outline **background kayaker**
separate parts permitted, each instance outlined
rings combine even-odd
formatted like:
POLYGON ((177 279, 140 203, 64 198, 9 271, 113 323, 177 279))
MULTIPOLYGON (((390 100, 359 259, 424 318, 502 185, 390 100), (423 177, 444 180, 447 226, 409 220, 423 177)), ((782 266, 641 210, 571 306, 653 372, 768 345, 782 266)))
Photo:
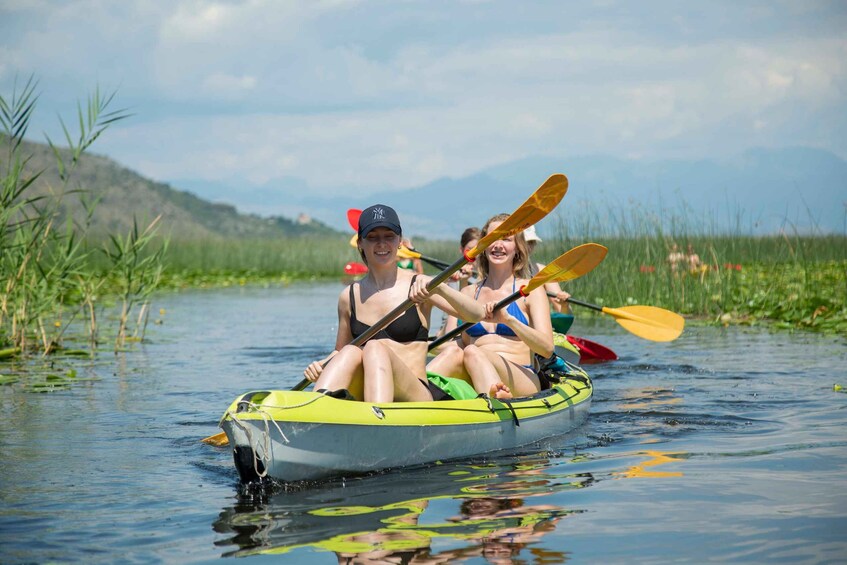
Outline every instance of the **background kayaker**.
POLYGON ((374 205, 364 210, 359 218, 357 247, 369 273, 359 282, 354 283, 340 293, 338 301, 338 327, 335 350, 324 359, 312 363, 304 370, 304 376, 315 384, 315 389, 334 391, 347 388, 356 398, 370 402, 425 401, 433 399, 425 368, 430 315, 433 305, 462 319, 481 320, 484 314, 483 305, 445 284, 440 284, 430 293, 426 287, 431 278, 397 267, 397 255, 402 235, 399 218, 393 209, 384 205, 374 205), (349 343, 408 298, 416 303, 359 348, 349 343), (325 367, 321 366, 332 359, 325 367))
MULTIPOLYGON (((493 243, 477 260, 481 282, 475 285, 467 286, 462 292, 485 304, 485 319, 463 332, 459 347, 446 349, 428 364, 428 370, 441 375, 464 379, 472 384, 477 392, 484 392, 499 398, 530 395, 541 390, 540 380, 532 368, 533 352, 548 358, 554 350, 549 306, 543 290, 539 289, 499 310, 494 310, 495 304, 527 283, 530 257, 522 232, 516 236, 504 238, 493 243)), ((502 214, 492 217, 484 226, 481 236, 497 228, 509 215, 502 214)))
POLYGON ((679 267, 679 264, 686 261, 686 255, 679 250, 678 243, 672 243, 670 251, 667 259, 670 266, 672 272, 676 273, 679 267))
POLYGON ((693 274, 700 272, 700 268, 702 264, 701 260, 698 254, 693 250, 693 245, 689 243, 687 246, 687 252, 686 259, 689 271, 693 274))
MULTIPOLYGON (((398 266, 402 268, 411 270, 419 274, 424 274, 423 262, 418 258, 400 258, 398 261, 398 266)), ((406 238, 402 238, 401 245, 412 251, 416 250, 410 239, 406 238)))
MULTIPOLYGON (((547 293, 552 311, 567 314, 571 313, 570 305, 567 302, 571 295, 567 292, 561 289, 560 284, 555 282, 549 282, 544 285, 544 291, 547 293)), ((523 232, 530 257, 534 252, 538 243, 542 243, 542 239, 538 236, 534 225, 532 225, 523 232)), ((533 260, 530 264, 530 276, 534 276, 543 269, 546 265, 533 260)))
MULTIPOLYGON (((456 284, 457 288, 461 290, 473 281, 475 282, 476 273, 475 268, 475 262, 468 262, 450 278, 451 282, 456 284)), ((463 232, 460 239, 460 245, 459 250, 460 254, 464 255, 477 246, 480 237, 481 231, 478 227, 468 227, 463 232)), ((457 319, 455 316, 445 315, 441 326, 435 337, 440 337, 446 333, 453 330, 457 327, 457 319)), ((455 343, 452 341, 441 347, 438 351, 455 343)))

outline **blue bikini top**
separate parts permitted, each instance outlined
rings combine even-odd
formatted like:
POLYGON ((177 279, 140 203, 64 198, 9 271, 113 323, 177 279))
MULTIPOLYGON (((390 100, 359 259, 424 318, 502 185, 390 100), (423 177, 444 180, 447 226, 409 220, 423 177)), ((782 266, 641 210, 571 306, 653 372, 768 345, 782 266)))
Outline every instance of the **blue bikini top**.
MULTIPOLYGON (((525 325, 529 325, 527 318, 516 302, 512 302, 506 308, 507 312, 525 325)), ((470 336, 475 338, 492 333, 483 326, 481 322, 478 322, 465 331, 470 336)), ((515 332, 505 324, 499 322, 495 329, 494 334, 506 337, 516 337, 515 332)), ((478 286, 474 299, 478 299, 479 293, 487 278, 478 286)), ((515 291, 516 285, 516 276, 513 280, 513 292, 515 291)))

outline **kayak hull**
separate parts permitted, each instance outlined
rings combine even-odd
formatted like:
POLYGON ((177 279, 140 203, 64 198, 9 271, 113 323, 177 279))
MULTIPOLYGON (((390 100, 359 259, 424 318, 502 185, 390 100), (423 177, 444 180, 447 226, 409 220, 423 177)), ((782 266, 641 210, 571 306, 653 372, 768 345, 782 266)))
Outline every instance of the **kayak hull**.
POLYGON ((313 480, 359 474, 390 468, 472 457, 487 453, 513 449, 573 431, 585 421, 589 412, 593 389, 587 374, 574 367, 572 376, 536 395, 504 402, 482 398, 467 400, 418 403, 391 403, 379 404, 337 399, 314 392, 282 391, 258 391, 245 394, 234 401, 223 417, 221 425, 232 447, 236 467, 243 483, 267 477, 283 482, 313 480))

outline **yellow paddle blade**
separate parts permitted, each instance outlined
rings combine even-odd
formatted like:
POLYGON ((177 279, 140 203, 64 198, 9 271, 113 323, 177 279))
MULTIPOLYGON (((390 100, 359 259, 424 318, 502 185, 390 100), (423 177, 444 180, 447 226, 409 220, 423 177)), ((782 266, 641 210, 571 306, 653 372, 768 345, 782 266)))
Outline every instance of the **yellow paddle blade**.
POLYGON ((422 256, 420 253, 411 250, 402 245, 398 248, 398 257, 405 259, 418 259, 422 256))
POLYGON ((684 318, 677 313, 658 307, 641 305, 616 308, 603 307, 602 311, 607 314, 612 315, 620 325, 635 335, 648 340, 660 342, 673 341, 682 333, 685 323, 684 318))
POLYGON ((350 243, 351 247, 358 249, 358 244, 357 246, 358 240, 358 235, 354 234, 351 239, 349 243, 350 243))
POLYGON ((224 432, 220 432, 220 433, 207 437, 201 440, 201 442, 212 445, 218 447, 225 446, 229 444, 229 440, 224 432))
POLYGON ((564 196, 568 188, 568 178, 562 174, 553 174, 526 201, 501 224, 494 230, 479 241, 476 247, 468 252, 467 257, 472 260, 479 255, 490 245, 497 240, 514 235, 524 230, 542 219, 557 206, 564 196))
POLYGON ((549 282, 564 282, 576 279, 590 272, 603 261, 607 253, 607 248, 599 244, 593 243, 587 243, 578 246, 568 251, 557 258, 538 273, 528 282, 523 291, 527 294, 549 282))

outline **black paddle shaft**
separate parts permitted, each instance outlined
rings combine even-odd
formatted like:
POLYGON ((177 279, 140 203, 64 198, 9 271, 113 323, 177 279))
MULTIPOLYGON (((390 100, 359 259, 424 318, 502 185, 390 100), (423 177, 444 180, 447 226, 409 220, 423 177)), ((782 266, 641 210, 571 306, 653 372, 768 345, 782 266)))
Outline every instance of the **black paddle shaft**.
POLYGON ((428 263, 433 266, 439 269, 445 269, 449 267, 448 263, 443 261, 422 255, 419 258, 423 261, 428 263))
POLYGON ((599 312, 603 312, 603 308, 599 306, 581 301, 570 297, 567 302, 588 308, 595 310, 599 312))

